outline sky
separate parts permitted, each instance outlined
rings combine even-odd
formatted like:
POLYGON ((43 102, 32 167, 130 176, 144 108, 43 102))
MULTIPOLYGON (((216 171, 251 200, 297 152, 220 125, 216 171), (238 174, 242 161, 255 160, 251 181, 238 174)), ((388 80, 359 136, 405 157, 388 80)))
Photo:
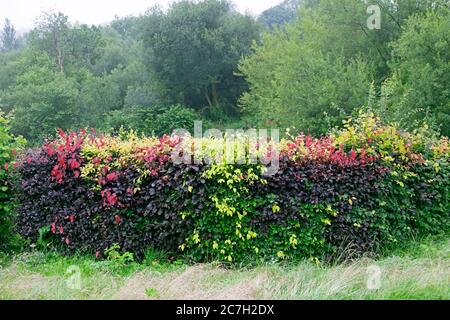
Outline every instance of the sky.
MULTIPOLYGON (((0 0, 0 25, 3 25, 4 18, 8 17, 19 32, 28 30, 32 28, 36 19, 42 12, 51 10, 56 11, 60 11, 68 15, 71 22, 76 22, 91 24, 102 24, 113 20, 116 15, 120 17, 142 13, 148 8, 158 3, 165 8, 174 0, 0 0)), ((232 0, 240 12, 247 12, 253 15, 258 15, 265 10, 282 2, 282 0, 232 0)))

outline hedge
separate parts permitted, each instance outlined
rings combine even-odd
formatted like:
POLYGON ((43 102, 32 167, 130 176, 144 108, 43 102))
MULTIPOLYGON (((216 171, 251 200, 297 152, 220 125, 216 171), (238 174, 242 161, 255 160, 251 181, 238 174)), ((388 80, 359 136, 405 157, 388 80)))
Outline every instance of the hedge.
POLYGON ((10 119, 6 117, 0 112, 0 251, 8 251, 14 247, 16 238, 14 235, 13 224, 14 220, 13 211, 15 203, 13 190, 14 172, 13 166, 18 151, 24 143, 23 139, 20 137, 15 137, 11 134, 9 124, 10 119))
POLYGON ((177 164, 170 156, 181 144, 201 144, 205 150, 218 142, 214 139, 197 140, 186 137, 139 137, 132 133, 115 137, 81 131, 68 133, 59 130, 59 138, 29 151, 22 156, 18 167, 20 172, 18 231, 24 237, 35 243, 48 230, 47 237, 63 252, 85 252, 101 257, 106 249, 118 243, 122 251, 131 251, 139 257, 149 248, 161 250, 196 261, 216 260, 230 262, 308 258, 316 262, 323 257, 334 255, 344 247, 358 253, 372 251, 387 244, 407 241, 410 236, 441 233, 449 234, 449 164, 450 146, 448 138, 427 138, 426 131, 404 132, 383 123, 373 114, 362 114, 357 118, 348 120, 342 129, 322 138, 300 135, 260 149, 266 153, 277 148, 280 156, 279 170, 275 175, 264 176, 265 166, 251 162, 249 158, 241 164, 229 164, 222 158, 217 163, 177 164))

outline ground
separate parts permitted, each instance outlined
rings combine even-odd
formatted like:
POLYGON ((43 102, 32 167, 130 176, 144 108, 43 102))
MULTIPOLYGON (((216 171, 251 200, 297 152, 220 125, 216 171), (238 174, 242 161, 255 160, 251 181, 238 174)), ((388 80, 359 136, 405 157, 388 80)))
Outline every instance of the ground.
POLYGON ((188 299, 366 299, 450 299, 450 239, 417 242, 407 248, 376 259, 364 258, 332 265, 317 265, 308 261, 285 264, 275 263, 253 267, 225 268, 217 264, 203 264, 189 265, 178 263, 170 264, 155 256, 148 256, 143 263, 132 263, 125 266, 106 261, 100 261, 90 257, 63 257, 51 252, 34 251, 12 256, 0 256, 0 299, 188 299))

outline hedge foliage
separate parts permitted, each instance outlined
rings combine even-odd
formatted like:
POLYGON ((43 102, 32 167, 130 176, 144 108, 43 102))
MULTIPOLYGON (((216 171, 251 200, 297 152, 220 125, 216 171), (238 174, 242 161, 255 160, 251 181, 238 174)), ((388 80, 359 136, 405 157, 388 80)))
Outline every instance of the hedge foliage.
POLYGON ((24 142, 22 138, 13 136, 10 132, 10 125, 9 127, 10 118, 6 117, 0 112, 0 251, 4 251, 10 249, 14 243, 13 226, 14 218, 13 220, 14 198, 13 187, 14 175, 13 166, 18 151, 22 146, 24 142))
POLYGON ((139 137, 132 133, 111 137, 83 131, 67 133, 60 131, 59 138, 27 152, 20 160, 20 183, 19 232, 34 243, 48 230, 47 237, 62 250, 68 252, 88 252, 101 257, 106 249, 118 243, 122 251, 131 251, 139 257, 148 247, 165 250, 175 255, 184 255, 194 261, 218 260, 228 262, 309 258, 315 261, 344 247, 351 247, 353 252, 367 252, 385 244, 405 241, 412 235, 449 233, 450 147, 448 138, 437 139, 427 138, 426 130, 409 133, 384 124, 373 114, 361 113, 358 118, 346 121, 343 129, 321 138, 304 135, 282 140, 279 144, 259 148, 266 154, 275 146, 280 151, 280 168, 274 176, 264 176, 264 165, 252 163, 248 157, 242 164, 229 164, 223 159, 213 164, 175 164, 170 157, 172 151, 184 143, 203 143, 203 153, 219 141, 213 139, 191 140, 178 137, 139 137))

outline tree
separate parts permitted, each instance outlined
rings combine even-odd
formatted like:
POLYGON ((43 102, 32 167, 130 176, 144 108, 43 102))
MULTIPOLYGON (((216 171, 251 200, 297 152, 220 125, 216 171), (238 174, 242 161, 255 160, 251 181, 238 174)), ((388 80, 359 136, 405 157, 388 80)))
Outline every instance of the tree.
POLYGON ((293 23, 264 35, 260 45, 254 45, 254 55, 242 60, 239 69, 249 83, 250 90, 241 97, 240 104, 251 124, 282 127, 290 127, 294 126, 303 131, 310 131, 314 133, 324 133, 332 126, 338 124, 345 114, 351 113, 353 109, 362 106, 366 101, 370 84, 374 79, 373 61, 365 60, 359 42, 366 43, 364 32, 358 30, 354 25, 349 26, 351 19, 358 19, 361 23, 365 22, 365 8, 359 0, 348 0, 340 1, 324 0, 301 8, 299 12, 300 18, 293 23))
POLYGON ((142 33, 145 22, 145 16, 128 16, 130 17, 117 18, 111 22, 110 27, 113 29, 124 39, 140 40, 142 36, 142 33))
POLYGON ((259 37, 259 27, 252 17, 242 15, 233 10, 229 2, 224 0, 206 0, 201 2, 183 1, 174 3, 166 14, 157 8, 150 11, 147 18, 144 34, 144 45, 147 56, 147 63, 156 76, 165 86, 173 99, 177 102, 199 109, 206 105, 210 108, 222 104, 233 105, 245 87, 245 82, 234 74, 240 57, 250 54, 251 42, 259 37))
MULTIPOLYGON (((242 108, 253 121, 259 124, 268 122, 284 126, 299 126, 303 129, 322 133, 332 126, 338 124, 342 116, 365 104, 371 82, 378 92, 381 85, 392 74, 389 65, 392 49, 391 44, 401 37, 408 17, 422 14, 432 8, 440 8, 443 1, 423 0, 404 0, 400 1, 378 0, 373 2, 381 7, 381 29, 371 29, 368 25, 367 1, 359 0, 305 0, 299 10, 299 18, 281 30, 276 30, 263 37, 262 44, 254 47, 255 55, 242 60, 240 68, 250 85, 250 91, 242 96, 241 103, 242 108), (322 117, 325 112, 328 117, 322 117)), ((426 44, 422 42, 421 47, 426 48, 426 44)))
POLYGON ((18 73, 16 62, 21 55, 20 51, 15 50, 8 52, 0 52, 0 92, 6 89, 15 83, 15 79, 18 73))
POLYGON ((139 133, 143 133, 147 135, 156 135, 161 136, 165 134, 171 135, 175 129, 186 129, 193 133, 194 121, 199 119, 198 114, 193 110, 181 105, 174 105, 170 106, 164 105, 161 106, 155 105, 151 107, 141 107, 139 106, 127 107, 122 110, 115 110, 109 113, 106 124, 106 129, 115 132, 119 132, 121 128, 137 130, 139 133))
POLYGON ((262 23, 270 28, 283 25, 294 21, 297 17, 298 9, 301 4, 300 0, 286 0, 278 5, 268 9, 261 13, 258 19, 262 23))
POLYGON ((3 29, 1 35, 1 47, 2 51, 11 51, 17 48, 17 43, 15 27, 11 24, 11 21, 7 18, 6 17, 3 29))
POLYGON ((399 39, 392 44, 393 54, 390 64, 392 74, 383 87, 383 98, 380 106, 386 116, 400 123, 404 127, 409 128, 426 118, 430 118, 440 125, 443 134, 450 136, 450 37, 449 33, 450 27, 450 9, 445 7, 431 10, 424 15, 418 14, 412 16, 406 21, 403 32, 399 39))
POLYGON ((57 70, 53 61, 47 54, 41 52, 31 51, 26 51, 16 64, 19 71, 14 85, 10 87, 0 95, 0 100, 2 104, 2 109, 7 110, 13 110, 14 114, 14 118, 11 124, 13 133, 21 135, 32 141, 45 137, 54 133, 56 128, 60 128, 67 129, 80 127, 80 114, 77 107, 78 95, 77 83, 72 79, 66 77, 57 70))
POLYGON ((64 61, 68 51, 69 33, 68 17, 62 13, 46 12, 41 17, 39 21, 37 22, 36 27, 31 34, 31 44, 37 48, 46 52, 50 56, 54 57, 54 60, 60 72, 64 72, 64 61))
POLYGON ((69 29, 68 36, 68 50, 67 55, 69 59, 68 63, 74 69, 85 67, 92 71, 102 55, 105 45, 105 41, 102 36, 100 28, 95 26, 90 27, 84 24, 82 24, 69 29))
POLYGON ((351 113, 354 108, 361 106, 366 102, 369 85, 372 81, 370 69, 364 61, 356 59, 347 61, 340 57, 333 57, 325 52, 315 51, 310 42, 315 40, 311 38, 299 40, 300 36, 294 27, 289 27, 285 30, 263 36, 263 45, 255 47, 255 54, 241 61, 240 70, 249 82, 250 90, 242 96, 240 103, 248 120, 253 125, 283 128, 294 126, 304 132, 325 133, 330 127, 339 123, 345 115, 351 113))
POLYGON ((59 71, 63 73, 68 67, 70 72, 75 72, 80 68, 85 67, 92 70, 98 59, 100 59, 104 45, 100 29, 94 26, 80 25, 71 26, 68 21, 68 17, 62 13, 47 12, 42 15, 36 24, 35 28, 30 34, 30 44, 34 49, 46 52, 49 56, 54 57, 55 63, 59 71))
POLYGON ((77 100, 77 111, 79 114, 80 122, 83 127, 98 127, 102 125, 107 114, 112 110, 117 110, 122 108, 123 103, 120 90, 120 84, 109 75, 101 77, 86 73, 86 77, 80 83, 79 97, 77 100))
POLYGON ((389 76, 390 70, 388 64, 391 53, 390 43, 398 39, 405 21, 413 14, 425 12, 431 8, 441 6, 446 0, 376 0, 369 2, 362 0, 303 0, 298 13, 299 19, 293 23, 298 25, 308 37, 315 37, 316 41, 311 44, 317 50, 323 51, 336 56, 340 56, 345 59, 352 59, 361 57, 374 68, 375 76, 374 81, 379 86, 389 76), (381 29, 368 29, 368 19, 370 15, 367 11, 369 4, 380 6, 381 29))
MULTIPOLYGON (((14 133, 22 133, 33 143, 46 136, 53 134, 57 127, 68 129, 72 128, 89 127, 104 128, 110 113, 134 106, 145 108, 161 103, 163 93, 158 82, 146 68, 143 59, 142 41, 138 40, 141 35, 128 36, 134 30, 138 30, 143 19, 126 19, 127 23, 121 24, 118 19, 114 23, 123 27, 119 28, 123 35, 110 26, 99 27, 68 23, 68 18, 63 14, 46 13, 40 19, 28 37, 28 47, 23 51, 16 51, 0 54, 0 107, 7 112, 13 111, 16 117, 12 123, 14 133)), ((145 119, 138 118, 143 124, 145 119)))

